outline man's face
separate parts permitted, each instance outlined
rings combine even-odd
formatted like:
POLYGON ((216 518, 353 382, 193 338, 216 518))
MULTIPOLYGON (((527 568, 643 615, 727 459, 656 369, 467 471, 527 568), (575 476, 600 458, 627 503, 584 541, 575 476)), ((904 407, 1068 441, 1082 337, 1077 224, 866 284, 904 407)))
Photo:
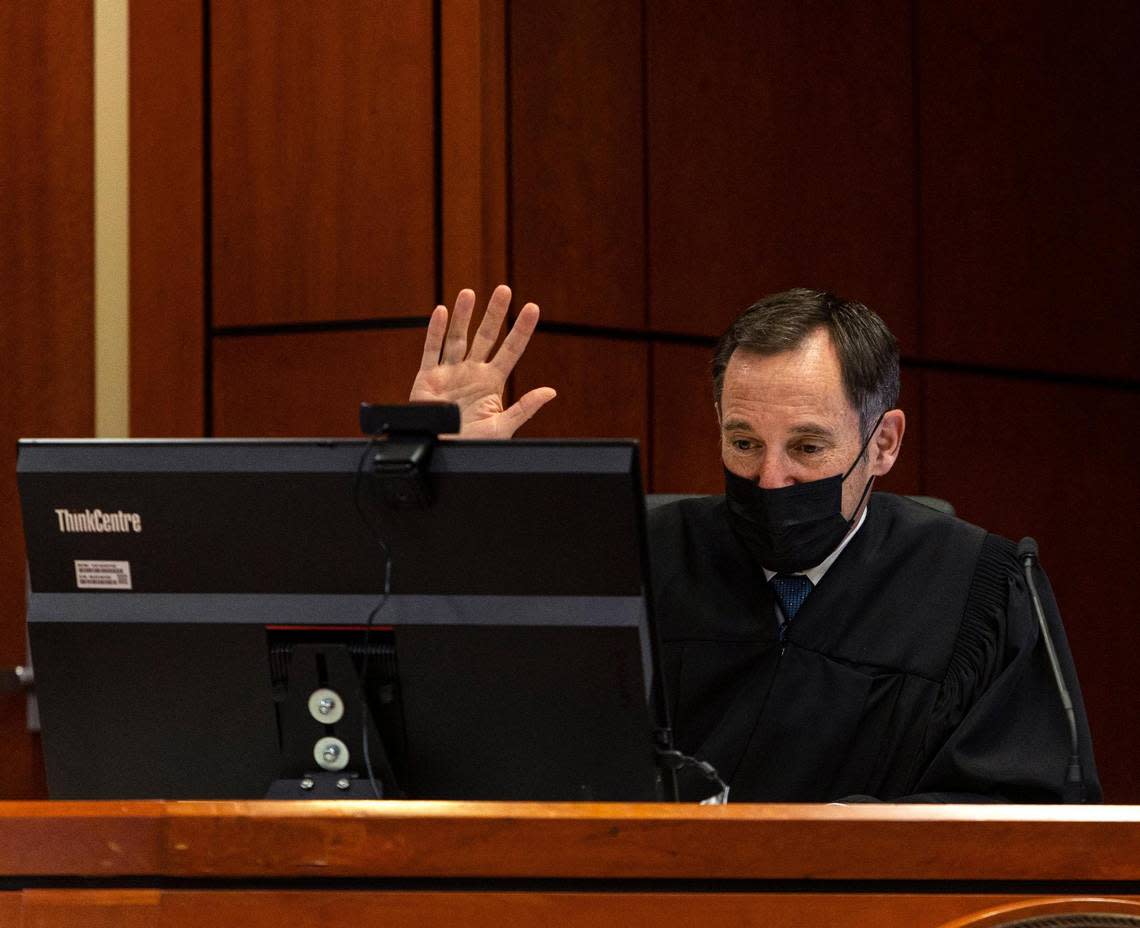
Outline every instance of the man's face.
MULTIPOLYGON (((847 398, 842 381, 839 360, 826 329, 821 328, 808 335, 797 349, 766 357, 740 348, 733 352, 724 375, 720 411, 723 463, 728 470, 769 490, 845 473, 855 460, 863 443, 858 413, 847 398)), ((884 469, 872 467, 866 457, 860 459, 843 485, 843 516, 852 518, 866 482, 873 472, 886 473, 894 456, 884 469)), ((873 439, 870 457, 876 461, 876 443, 873 439)))

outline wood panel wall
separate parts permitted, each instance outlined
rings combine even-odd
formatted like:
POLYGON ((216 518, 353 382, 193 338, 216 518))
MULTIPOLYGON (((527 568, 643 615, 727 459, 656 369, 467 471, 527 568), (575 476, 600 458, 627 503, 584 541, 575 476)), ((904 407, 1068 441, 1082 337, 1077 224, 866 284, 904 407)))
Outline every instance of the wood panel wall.
POLYGON ((211 131, 210 192, 212 199, 212 323, 219 327, 402 315, 436 289, 435 194, 433 20, 430 0, 344 0, 336 3, 211 3, 209 43, 211 131))
POLYGON ((646 37, 650 199, 649 210, 652 323, 655 328, 718 336, 740 310, 762 295, 799 285, 856 295, 881 313, 908 352, 915 346, 914 130, 911 83, 912 53, 909 2, 896 0, 872 4, 733 0, 698 4, 672 0, 647 4, 646 37))
POLYGON ((130 431, 134 436, 165 437, 203 434, 207 417, 206 364, 208 342, 205 310, 207 209, 204 199, 205 180, 204 31, 206 24, 201 0, 134 0, 129 4, 130 58, 129 172, 130 198, 130 431))
POLYGON ((1130 514, 1139 510, 1134 461, 1140 448, 1140 318, 1131 305, 1140 277, 1140 136, 1120 129, 1138 120, 1140 8, 1120 2, 1087 7, 1071 2, 1015 2, 1003 4, 918 5, 915 32, 919 55, 914 79, 919 123, 920 351, 916 364, 926 366, 921 457, 923 491, 953 499, 964 517, 1010 537, 1035 536, 1057 593, 1082 682, 1107 797, 1120 801, 1140 801, 1140 774, 1132 732, 1140 715, 1140 685, 1125 656, 1140 651, 1140 610, 1127 592, 1131 552, 1140 547, 1140 528, 1130 514))
POLYGON ((712 339, 739 310, 764 293, 794 285, 825 287, 864 300, 885 318, 902 342, 908 432, 902 459, 884 488, 949 497, 964 516, 1012 537, 1035 534, 1059 596, 1079 665, 1109 799, 1140 802, 1130 720, 1140 716, 1140 685, 1126 663, 1139 644, 1137 608, 1117 592, 1140 539, 1133 512, 1140 325, 1128 302, 1140 275, 1136 133, 1138 7, 1119 1, 1087 8, 1069 0, 940 6, 910 2, 581 2, 577 0, 404 4, 340 0, 311 9, 287 3, 132 0, 132 46, 155 44, 135 58, 136 76, 157 81, 133 107, 132 223, 157 234, 133 245, 135 359, 148 376, 133 391, 136 434, 160 434, 172 422, 190 434, 352 434, 359 399, 399 401, 407 394, 427 309, 473 282, 483 298, 502 276, 544 308, 544 327, 513 379, 512 394, 548 382, 560 395, 523 435, 638 436, 652 490, 716 492, 722 481, 706 366, 712 339), (160 218, 170 202, 181 227, 165 228, 160 218), (174 62, 177 78, 159 75, 161 61, 174 62), (185 411, 167 408, 186 392, 185 411))
MULTIPOLYGON (((25 663, 25 564, 15 474, 17 438, 91 435, 94 427, 93 319, 94 267, 93 236, 93 23, 91 2, 47 0, 39 3, 0 3, 0 84, 4 89, 4 114, 0 121, 0 277, 3 305, 0 309, 0 356, 3 360, 4 386, 0 412, 0 603, 0 666, 25 663)), ((0 693, 0 738, 4 759, 0 766, 0 799, 42 796, 45 790, 38 740, 26 732, 23 693, 0 693)))

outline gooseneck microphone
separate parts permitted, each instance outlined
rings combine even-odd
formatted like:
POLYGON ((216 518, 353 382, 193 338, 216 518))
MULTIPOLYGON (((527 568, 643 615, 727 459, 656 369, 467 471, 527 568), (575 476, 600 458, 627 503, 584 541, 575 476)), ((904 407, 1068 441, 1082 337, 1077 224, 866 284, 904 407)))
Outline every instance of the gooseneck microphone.
POLYGON ((1071 696, 1065 682, 1052 638, 1049 631, 1033 573, 1034 566, 1038 559, 1038 546, 1034 539, 1025 536, 1018 544, 1017 559, 1021 563, 1035 613, 1046 648, 1048 659, 1066 716, 1070 734, 1071 752, 1066 778, 1066 800, 1082 803, 1086 802, 1083 772, 1080 760, 1077 723, 1071 696))

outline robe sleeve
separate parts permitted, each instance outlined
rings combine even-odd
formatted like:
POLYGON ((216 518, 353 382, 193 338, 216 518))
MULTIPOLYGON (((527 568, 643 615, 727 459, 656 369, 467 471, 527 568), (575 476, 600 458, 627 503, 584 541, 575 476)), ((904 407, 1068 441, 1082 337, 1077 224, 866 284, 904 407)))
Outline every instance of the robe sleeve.
POLYGON ((984 542, 961 631, 930 719, 913 793, 893 801, 976 802, 1100 802, 1101 793, 1083 701, 1060 615, 1050 584, 1040 567, 1035 568, 1035 583, 1075 711, 1084 789, 1067 782, 1071 749, 1071 735, 1027 585, 1012 542, 990 534, 984 542))

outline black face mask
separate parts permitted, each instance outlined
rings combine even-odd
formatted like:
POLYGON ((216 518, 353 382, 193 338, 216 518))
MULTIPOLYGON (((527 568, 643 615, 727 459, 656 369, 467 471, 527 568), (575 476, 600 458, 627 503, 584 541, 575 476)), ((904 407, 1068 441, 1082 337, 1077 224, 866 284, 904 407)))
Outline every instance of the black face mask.
POLYGON ((729 522, 736 535, 760 565, 781 574, 803 571, 820 563, 835 549, 847 534, 872 484, 873 477, 868 479, 850 520, 842 515, 842 494, 843 484, 865 452, 882 419, 880 415, 855 460, 844 474, 773 489, 760 488, 754 481, 737 475, 725 468, 726 494, 729 522))

